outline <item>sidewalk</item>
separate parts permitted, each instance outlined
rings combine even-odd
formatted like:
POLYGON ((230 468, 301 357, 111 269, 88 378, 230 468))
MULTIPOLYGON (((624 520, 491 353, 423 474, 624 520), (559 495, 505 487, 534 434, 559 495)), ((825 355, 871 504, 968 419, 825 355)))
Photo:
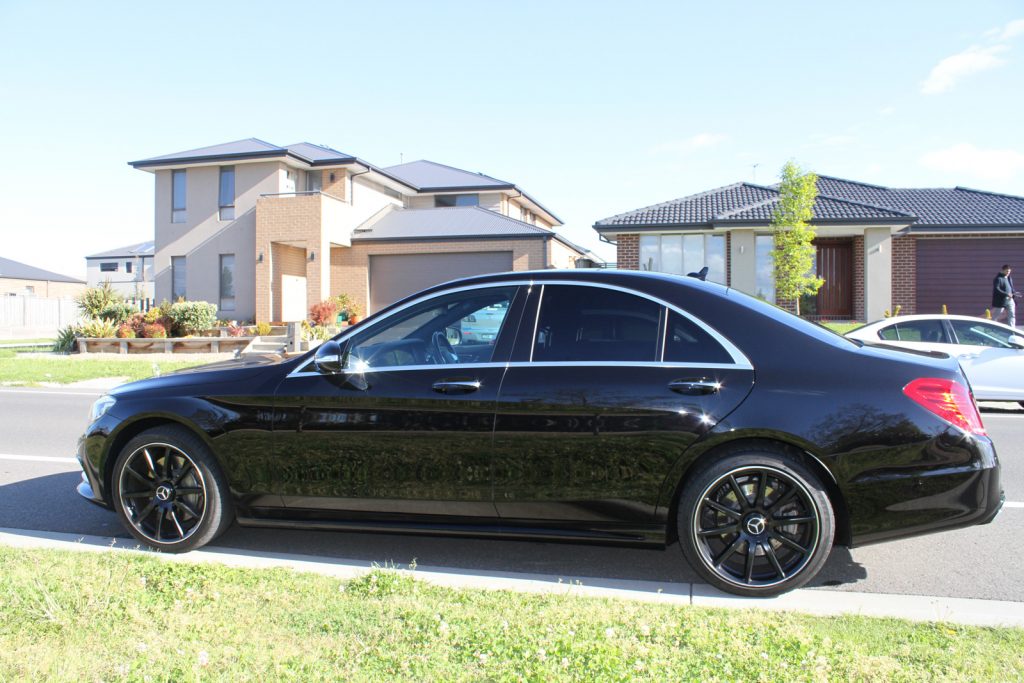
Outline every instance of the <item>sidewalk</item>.
MULTIPOLYGON (((506 572, 492 572, 420 565, 413 570, 403 567, 396 569, 431 584, 448 587, 489 590, 508 590, 529 593, 554 593, 708 607, 801 612, 823 616, 855 615, 900 618, 915 621, 938 621, 981 626, 1024 626, 1024 603, 972 599, 831 591, 824 589, 801 589, 776 598, 765 599, 743 598, 724 593, 704 584, 638 581, 506 572)), ((167 561, 199 563, 213 562, 236 567, 261 568, 287 568, 345 579, 356 578, 372 571, 374 566, 363 561, 321 558, 314 556, 210 547, 183 555, 162 554, 140 549, 135 540, 0 528, 0 544, 18 548, 43 548, 97 552, 146 552, 167 561)))

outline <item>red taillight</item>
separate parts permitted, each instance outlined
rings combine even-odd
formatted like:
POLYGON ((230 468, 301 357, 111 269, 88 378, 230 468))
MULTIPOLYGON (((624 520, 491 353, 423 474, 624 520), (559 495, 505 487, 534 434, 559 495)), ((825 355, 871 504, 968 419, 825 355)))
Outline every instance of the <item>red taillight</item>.
POLYGON ((912 381, 904 387, 903 392, 910 398, 920 405, 944 420, 970 433, 981 435, 986 434, 978 408, 971 395, 963 384, 954 380, 935 378, 920 378, 912 381))

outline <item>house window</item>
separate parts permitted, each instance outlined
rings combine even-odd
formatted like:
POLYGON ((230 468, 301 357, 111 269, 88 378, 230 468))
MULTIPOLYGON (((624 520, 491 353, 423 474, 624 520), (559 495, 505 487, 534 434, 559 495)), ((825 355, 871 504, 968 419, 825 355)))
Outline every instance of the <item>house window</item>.
POLYGON ((187 219, 186 216, 186 170, 172 170, 172 210, 171 223, 185 223, 187 219))
POLYGON ((754 295, 770 303, 775 303, 774 272, 774 260, 773 256, 774 246, 774 238, 770 235, 756 235, 755 240, 755 265, 756 271, 755 290, 754 295))
POLYGON ((235 311, 235 290, 234 286, 235 264, 235 254, 220 254, 220 302, 219 306, 221 311, 235 311))
POLYGON ((133 271, 133 263, 130 261, 126 261, 125 264, 125 272, 128 273, 132 273, 133 271))
POLYGON ((172 278, 172 300, 176 301, 177 299, 186 297, 186 256, 172 256, 171 260, 172 278))
POLYGON ((221 221, 228 220, 233 220, 235 216, 235 170, 234 166, 224 166, 220 167, 219 188, 219 218, 221 221))
POLYGON ((100 264, 100 272, 118 272, 118 262, 105 262, 100 264))
POLYGON ((439 195, 435 196, 435 207, 477 206, 479 205, 479 194, 455 194, 453 195, 439 195))
POLYGON ((322 171, 308 171, 306 174, 306 192, 322 192, 322 171))
POLYGON ((709 269, 707 280, 724 284, 726 280, 725 265, 725 235, 686 234, 675 235, 645 235, 640 237, 640 265, 642 270, 646 270, 681 275, 699 271, 706 265, 709 269))

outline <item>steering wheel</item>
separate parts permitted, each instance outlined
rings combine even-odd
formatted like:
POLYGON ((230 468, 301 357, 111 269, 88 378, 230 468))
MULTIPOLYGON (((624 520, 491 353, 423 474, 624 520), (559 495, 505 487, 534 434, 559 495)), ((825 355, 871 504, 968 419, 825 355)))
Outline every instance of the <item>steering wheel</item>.
POLYGON ((459 359, 453 348, 448 340, 445 331, 438 331, 433 333, 431 340, 432 348, 438 364, 445 364, 458 363, 459 359))

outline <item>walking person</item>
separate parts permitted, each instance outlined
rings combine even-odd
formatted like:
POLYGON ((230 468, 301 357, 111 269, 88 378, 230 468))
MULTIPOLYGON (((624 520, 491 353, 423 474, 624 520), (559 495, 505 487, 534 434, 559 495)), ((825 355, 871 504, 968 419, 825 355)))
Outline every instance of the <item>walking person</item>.
POLYGON ((1005 312, 1007 317, 1006 324, 1015 328, 1015 304, 1014 297, 1021 295, 1014 290, 1011 275, 1011 267, 1005 263, 994 279, 993 284, 992 304, 993 308, 993 319, 999 321, 1005 312))

